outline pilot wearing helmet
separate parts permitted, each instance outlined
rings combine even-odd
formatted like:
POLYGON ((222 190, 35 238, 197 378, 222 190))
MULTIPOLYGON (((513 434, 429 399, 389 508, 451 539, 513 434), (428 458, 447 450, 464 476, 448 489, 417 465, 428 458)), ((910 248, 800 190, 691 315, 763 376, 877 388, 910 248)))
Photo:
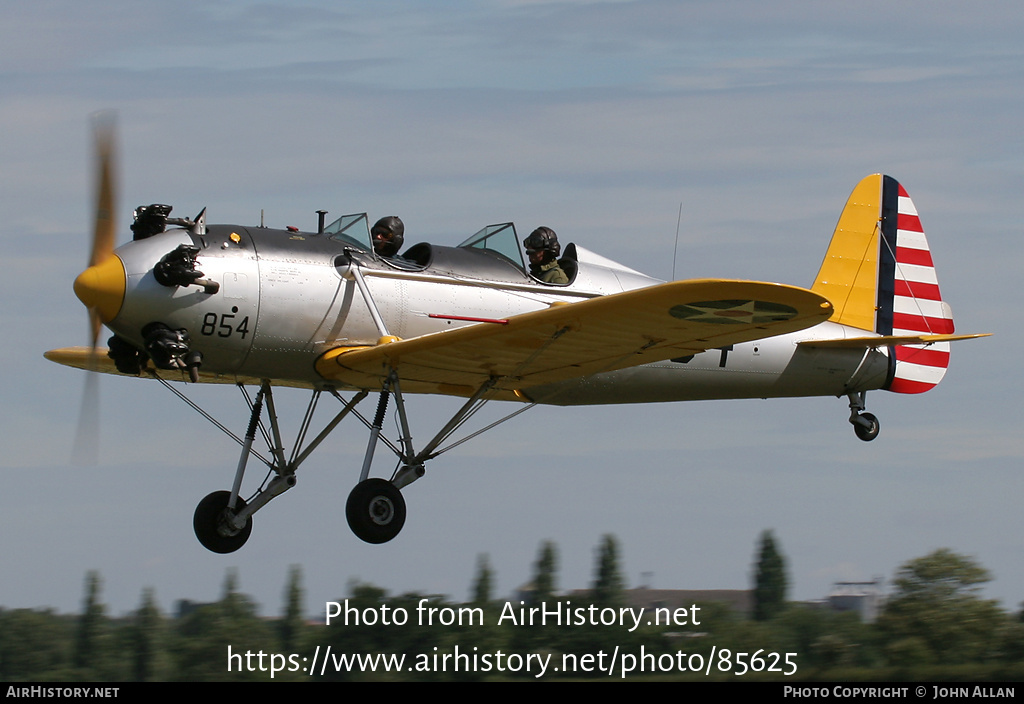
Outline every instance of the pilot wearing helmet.
POLYGON ((523 241, 524 247, 529 259, 531 275, 544 283, 557 284, 569 284, 569 278, 559 264, 557 259, 561 249, 556 234, 552 229, 543 226, 537 228, 523 241))
POLYGON ((395 258, 404 243, 404 223, 396 216, 387 216, 378 220, 371 229, 371 237, 374 250, 377 255, 386 258, 395 258))

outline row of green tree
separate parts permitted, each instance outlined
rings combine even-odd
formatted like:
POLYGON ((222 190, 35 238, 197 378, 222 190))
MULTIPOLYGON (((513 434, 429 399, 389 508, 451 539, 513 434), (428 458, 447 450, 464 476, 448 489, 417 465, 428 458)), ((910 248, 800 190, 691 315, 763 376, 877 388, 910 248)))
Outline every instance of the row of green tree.
MULTIPOLYGON (((277 619, 260 618, 256 604, 239 590, 236 572, 228 571, 220 601, 182 610, 172 619, 159 609, 152 589, 144 590, 139 608, 124 618, 111 618, 101 600, 101 576, 88 572, 81 615, 60 615, 50 610, 0 609, 0 681, 209 681, 270 679, 270 654, 297 654, 298 659, 277 662, 276 680, 309 680, 300 657, 311 658, 316 647, 330 646, 333 653, 445 654, 455 652, 556 653, 645 652, 655 655, 683 653, 709 658, 713 652, 796 653, 797 673, 785 679, 1020 679, 1024 674, 1024 614, 1011 615, 980 595, 980 587, 990 579, 988 572, 971 558, 943 549, 905 563, 894 577, 893 588, 876 623, 862 623, 856 615, 787 601, 786 563, 770 531, 761 535, 755 557, 751 615, 740 613, 721 603, 702 603, 700 627, 642 626, 631 632, 622 628, 588 624, 524 627, 498 623, 506 603, 493 595, 494 576, 486 554, 479 557, 468 604, 457 604, 442 596, 408 593, 394 596, 371 584, 351 583, 346 604, 375 623, 341 626, 306 622, 301 568, 293 566, 288 575, 283 612, 277 619), (446 616, 427 626, 412 618, 404 625, 384 624, 383 613, 415 614, 422 602, 446 616), (228 647, 236 654, 251 654, 244 667, 238 657, 229 672, 228 647), (483 614, 482 622, 456 619, 455 614, 483 614)), ((629 598, 619 567, 619 548, 615 537, 607 534, 599 544, 591 590, 571 595, 572 608, 624 606, 629 598)), ((557 591, 558 553, 553 541, 541 544, 531 581, 520 597, 529 604, 569 599, 557 591)), ((515 677, 515 673, 463 671, 399 673, 392 678, 439 679, 515 677)), ((322 678, 339 680, 386 677, 330 667, 322 678)), ((712 676, 725 679, 736 675, 717 667, 712 676)))

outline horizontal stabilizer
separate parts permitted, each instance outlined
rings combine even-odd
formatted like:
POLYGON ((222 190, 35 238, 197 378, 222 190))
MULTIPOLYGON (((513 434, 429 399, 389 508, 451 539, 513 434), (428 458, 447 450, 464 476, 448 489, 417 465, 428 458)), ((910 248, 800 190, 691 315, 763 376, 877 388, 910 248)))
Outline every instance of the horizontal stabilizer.
POLYGON ((799 346, 804 347, 842 349, 869 349, 889 346, 906 345, 928 345, 940 342, 948 342, 986 337, 992 333, 983 333, 981 334, 955 335, 915 335, 859 337, 843 339, 819 340, 809 340, 797 342, 799 346))

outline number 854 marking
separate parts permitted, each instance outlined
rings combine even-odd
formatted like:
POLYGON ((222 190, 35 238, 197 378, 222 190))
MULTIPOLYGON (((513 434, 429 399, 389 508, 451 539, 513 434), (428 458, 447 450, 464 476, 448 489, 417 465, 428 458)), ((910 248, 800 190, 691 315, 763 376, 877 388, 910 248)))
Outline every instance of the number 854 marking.
POLYGON ((215 336, 227 338, 237 334, 244 340, 249 331, 249 317, 245 316, 240 321, 236 320, 238 308, 233 306, 230 313, 217 314, 212 312, 205 314, 200 332, 205 336, 215 336))

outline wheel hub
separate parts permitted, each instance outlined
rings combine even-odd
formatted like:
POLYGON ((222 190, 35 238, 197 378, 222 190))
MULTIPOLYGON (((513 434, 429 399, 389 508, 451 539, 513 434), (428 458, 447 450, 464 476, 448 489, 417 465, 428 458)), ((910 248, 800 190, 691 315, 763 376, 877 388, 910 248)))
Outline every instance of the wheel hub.
POLYGON ((219 535, 226 537, 232 537, 238 535, 242 529, 234 527, 234 513, 229 509, 225 508, 221 513, 217 522, 217 531, 219 535))
POLYGON ((393 520, 395 511, 392 501, 387 496, 377 496, 370 502, 369 511, 371 520, 378 525, 387 525, 393 520))

